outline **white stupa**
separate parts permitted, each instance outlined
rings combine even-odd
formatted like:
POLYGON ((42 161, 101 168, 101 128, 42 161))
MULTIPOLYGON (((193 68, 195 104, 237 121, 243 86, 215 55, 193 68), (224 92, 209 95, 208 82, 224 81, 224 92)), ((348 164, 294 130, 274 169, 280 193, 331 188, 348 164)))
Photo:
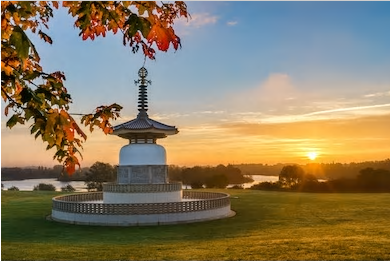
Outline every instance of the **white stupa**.
POLYGON ((114 127, 112 134, 128 140, 128 144, 122 147, 119 154, 119 163, 117 171, 117 182, 103 184, 103 192, 85 193, 80 193, 53 198, 52 220, 77 224, 126 226, 137 225, 151 225, 185 223, 225 218, 236 214, 231 210, 229 195, 224 193, 203 192, 188 190, 183 191, 181 182, 169 183, 166 152, 163 146, 156 144, 157 139, 164 138, 178 133, 176 127, 163 124, 148 117, 147 87, 150 82, 146 79, 147 71, 143 66, 138 73, 140 79, 135 83, 139 84, 138 112, 137 118, 114 127))

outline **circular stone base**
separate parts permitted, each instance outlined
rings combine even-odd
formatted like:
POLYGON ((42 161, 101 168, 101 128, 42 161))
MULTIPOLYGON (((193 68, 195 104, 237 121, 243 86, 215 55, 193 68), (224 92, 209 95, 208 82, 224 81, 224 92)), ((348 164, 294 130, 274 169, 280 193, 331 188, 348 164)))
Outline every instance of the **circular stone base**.
POLYGON ((53 198, 52 220, 67 223, 85 225, 118 226, 139 226, 160 225, 199 222, 210 220, 220 219, 234 216, 235 212, 230 209, 230 199, 228 194, 222 193, 205 192, 183 191, 183 201, 178 202, 156 203, 118 204, 94 203, 102 200, 104 193, 83 193, 64 196, 60 196, 53 198))
POLYGON ((189 215, 188 214, 172 214, 150 215, 128 215, 112 216, 90 215, 81 214, 77 215, 73 215, 70 219, 70 216, 63 216, 63 213, 57 213, 53 211, 50 217, 53 221, 78 225, 108 226, 145 226, 168 225, 202 222, 226 218, 235 216, 237 214, 230 209, 223 212, 228 212, 218 216, 216 212, 207 212, 189 215))

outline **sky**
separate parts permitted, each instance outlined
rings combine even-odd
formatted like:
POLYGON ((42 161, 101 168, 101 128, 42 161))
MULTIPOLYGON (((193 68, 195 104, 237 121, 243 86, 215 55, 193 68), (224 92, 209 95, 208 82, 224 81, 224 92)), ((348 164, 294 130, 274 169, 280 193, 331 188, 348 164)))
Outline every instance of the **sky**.
MULTIPOLYGON (((178 128, 179 134, 157 141, 167 149, 167 163, 183 166, 252 163, 274 164, 279 163, 340 162, 344 163, 388 159, 390 155, 390 2, 186 2, 192 19, 178 19, 173 26, 182 43, 182 48, 176 51, 158 52, 155 61, 147 60, 145 64, 152 84, 148 87, 149 101, 149 117, 178 128), (309 159, 314 154, 315 160, 309 159)), ((55 11, 47 32, 53 39, 53 45, 46 44, 35 36, 31 36, 39 53, 44 71, 64 71, 67 79, 65 84, 73 100, 70 113, 91 113, 97 106, 118 103, 124 107, 120 117, 113 126, 135 118, 137 114, 137 72, 144 62, 142 53, 133 54, 130 48, 123 46, 120 34, 84 41, 78 35, 79 31, 73 27, 74 19, 62 9, 55 11)), ((46 145, 29 134, 29 125, 6 128, 7 117, 1 116, 1 167, 40 165, 51 167, 59 163, 53 160, 54 150, 45 151, 46 145)), ((97 161, 118 164, 120 148, 129 142, 125 139, 95 131, 89 134, 83 150, 82 167, 87 167, 97 161)), ((2 101, 2 112, 6 104, 2 101)))

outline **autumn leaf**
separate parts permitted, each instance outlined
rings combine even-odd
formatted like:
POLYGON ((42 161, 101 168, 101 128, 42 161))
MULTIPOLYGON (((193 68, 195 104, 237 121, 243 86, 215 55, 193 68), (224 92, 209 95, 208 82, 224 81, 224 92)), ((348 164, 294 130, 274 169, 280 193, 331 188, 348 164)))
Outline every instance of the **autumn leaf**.
POLYGON ((7 65, 6 64, 4 61, 1 61, 1 68, 2 72, 3 72, 8 76, 12 75, 14 69, 11 66, 7 65))
POLYGON ((64 136, 64 132, 61 130, 57 130, 55 134, 56 134, 56 139, 55 143, 57 146, 61 146, 61 144, 63 140, 64 136))
POLYGON ((74 141, 74 129, 71 128, 66 126, 65 128, 64 126, 64 132, 66 136, 66 139, 71 142, 74 141))
POLYGON ((58 1, 52 1, 53 6, 57 9, 58 9, 59 5, 58 6, 58 1))
POLYGON ((74 173, 76 169, 76 166, 77 164, 80 168, 80 164, 78 160, 74 155, 71 155, 67 157, 64 163, 64 165, 65 169, 68 174, 72 174, 74 173))
POLYGON ((51 38, 51 36, 50 38, 47 34, 43 33, 40 29, 38 32, 39 35, 44 41, 49 43, 52 44, 53 42, 51 38))
POLYGON ((87 139, 87 135, 81 130, 77 123, 73 121, 72 123, 72 127, 77 133, 79 135, 85 140, 87 139))
POLYGON ((16 125, 17 123, 24 124, 24 118, 17 114, 15 114, 7 121, 6 126, 10 128, 10 129, 16 125))
POLYGON ((148 43, 152 44, 154 42, 156 43, 159 50, 163 51, 167 51, 169 47, 170 41, 170 37, 167 33, 166 29, 161 26, 157 24, 155 24, 150 31, 147 37, 147 39, 148 43))
POLYGON ((29 50, 30 46, 28 38, 24 32, 19 26, 15 26, 13 30, 13 32, 10 38, 10 44, 14 46, 19 58, 23 61, 28 58, 29 50))

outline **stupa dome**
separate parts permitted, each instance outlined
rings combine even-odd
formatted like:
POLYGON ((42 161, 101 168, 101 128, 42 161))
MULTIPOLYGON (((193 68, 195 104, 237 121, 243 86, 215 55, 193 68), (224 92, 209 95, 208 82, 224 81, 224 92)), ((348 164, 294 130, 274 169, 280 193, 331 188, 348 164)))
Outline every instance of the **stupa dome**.
POLYGON ((160 145, 156 144, 130 144, 121 148, 119 156, 119 165, 166 165, 166 151, 164 147, 160 145))

